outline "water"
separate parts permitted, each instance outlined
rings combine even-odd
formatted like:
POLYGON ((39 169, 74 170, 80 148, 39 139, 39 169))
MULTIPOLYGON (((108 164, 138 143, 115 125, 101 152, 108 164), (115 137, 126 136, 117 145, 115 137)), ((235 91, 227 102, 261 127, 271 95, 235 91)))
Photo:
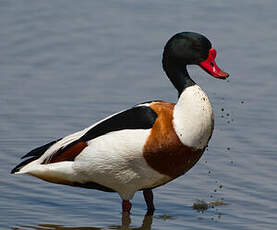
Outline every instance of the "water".
POLYGON ((0 125, 0 150, 0 225, 1 229, 129 229, 175 229, 272 229, 277 225, 276 138, 277 118, 275 80, 277 47, 276 42, 276 0, 228 1, 148 1, 78 1, 0 0, 0 125), (211 40, 218 51, 217 64, 232 75, 228 81, 214 80, 197 67, 190 67, 191 76, 208 94, 213 104, 215 115, 215 131, 208 149, 197 165, 184 176, 164 186, 153 190, 157 209, 153 217, 145 217, 145 206, 141 192, 134 196, 131 220, 121 220, 121 202, 118 195, 96 191, 50 184, 31 177, 9 175, 10 170, 19 162, 19 157, 33 148, 83 128, 108 115, 143 101, 158 99, 176 102, 176 91, 169 83, 161 69, 161 57, 162 47, 169 37, 180 31, 195 31, 203 33, 211 40), (210 208, 202 213, 192 209, 193 203, 198 199, 208 202, 223 200, 227 205, 210 208))

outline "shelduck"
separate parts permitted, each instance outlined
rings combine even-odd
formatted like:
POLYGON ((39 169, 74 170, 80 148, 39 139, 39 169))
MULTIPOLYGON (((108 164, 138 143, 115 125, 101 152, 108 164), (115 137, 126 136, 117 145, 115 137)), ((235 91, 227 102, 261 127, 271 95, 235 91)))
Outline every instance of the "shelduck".
POLYGON ((187 65, 195 64, 199 66, 215 78, 226 79, 229 75, 221 70, 215 63, 216 50, 212 48, 210 41, 203 35, 192 32, 182 32, 173 36, 165 45, 162 59, 163 69, 178 92, 178 100, 176 104, 163 101, 152 101, 136 105, 126 110, 116 113, 85 129, 49 143, 34 149, 21 158, 26 159, 10 172, 16 174, 28 174, 49 182, 100 190, 108 192, 117 192, 122 200, 122 213, 130 213, 131 207, 130 201, 138 190, 143 192, 149 214, 153 213, 154 209, 152 189, 165 184, 184 174, 195 165, 202 155, 212 135, 214 125, 212 107, 206 94, 190 77, 187 70, 187 65))

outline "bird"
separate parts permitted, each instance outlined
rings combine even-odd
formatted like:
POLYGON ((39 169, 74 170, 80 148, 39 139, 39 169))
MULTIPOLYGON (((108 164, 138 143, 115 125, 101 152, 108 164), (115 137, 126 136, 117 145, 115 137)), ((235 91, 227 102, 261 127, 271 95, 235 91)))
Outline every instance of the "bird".
POLYGON ((183 175, 196 164, 204 152, 212 135, 214 127, 214 121, 213 110, 207 95, 190 77, 187 69, 187 65, 198 65, 210 75, 220 79, 225 79, 230 75, 221 70, 215 62, 216 52, 211 43, 203 34, 192 32, 180 32, 171 37, 165 44, 162 57, 162 67, 171 82, 178 92, 178 98, 176 103, 168 102, 161 100, 156 100, 144 102, 109 116, 87 128, 51 142, 34 149, 22 157, 23 161, 11 170, 11 174, 28 174, 52 183, 67 185, 99 190, 107 192, 117 192, 122 200, 122 213, 130 213, 132 206, 131 201, 136 191, 143 191, 144 197, 148 212, 153 214, 155 208, 153 200, 153 189, 163 185, 183 175))

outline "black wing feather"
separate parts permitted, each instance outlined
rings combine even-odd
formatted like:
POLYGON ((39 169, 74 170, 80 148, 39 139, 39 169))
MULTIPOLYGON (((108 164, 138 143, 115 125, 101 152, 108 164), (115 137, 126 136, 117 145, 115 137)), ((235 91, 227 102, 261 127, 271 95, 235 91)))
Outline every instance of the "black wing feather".
POLYGON ((50 148, 50 146, 51 146, 60 140, 62 139, 60 137, 60 139, 53 141, 44 145, 39 147, 32 150, 28 153, 22 157, 20 158, 23 159, 29 157, 35 156, 39 156, 40 157, 46 150, 50 148))
POLYGON ((50 148, 50 146, 51 146, 60 140, 62 139, 58 139, 58 140, 53 141, 49 143, 34 149, 22 157, 21 158, 21 159, 28 158, 19 164, 14 168, 11 170, 11 174, 13 174, 17 172, 24 166, 33 161, 37 159, 42 155, 44 154, 46 150, 50 148))
POLYGON ((157 115, 154 110, 147 106, 136 106, 138 107, 133 107, 130 109, 124 111, 113 116, 97 125, 93 127, 82 136, 79 140, 80 141, 88 141, 105 134, 113 131, 117 131, 127 129, 148 129, 152 128, 153 124, 154 124, 157 117, 157 115))

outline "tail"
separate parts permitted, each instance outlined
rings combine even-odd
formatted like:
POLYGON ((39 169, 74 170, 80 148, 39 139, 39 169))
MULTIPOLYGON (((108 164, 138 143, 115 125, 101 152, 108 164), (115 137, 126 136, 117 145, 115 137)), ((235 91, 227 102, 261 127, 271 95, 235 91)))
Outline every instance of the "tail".
POLYGON ((24 173, 23 170, 21 173, 21 169, 28 164, 36 160, 42 156, 45 152, 47 150, 54 144, 60 140, 60 139, 53 141, 40 147, 34 149, 22 157, 21 159, 28 158, 22 162, 16 166, 16 167, 11 170, 11 174, 24 173))

